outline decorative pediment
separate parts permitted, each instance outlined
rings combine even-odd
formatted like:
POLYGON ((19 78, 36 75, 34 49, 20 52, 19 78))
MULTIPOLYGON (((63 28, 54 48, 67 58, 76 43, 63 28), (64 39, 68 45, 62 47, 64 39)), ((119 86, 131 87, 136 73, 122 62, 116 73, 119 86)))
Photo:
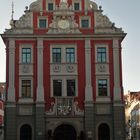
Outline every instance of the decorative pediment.
POLYGON ((25 14, 20 17, 19 20, 12 20, 10 21, 11 29, 7 29, 5 32, 5 33, 10 34, 22 34, 29 33, 29 34, 33 33, 33 14, 29 9, 28 11, 28 7, 26 7, 25 14))
POLYGON ((101 7, 99 7, 99 10, 95 11, 95 33, 124 33, 122 30, 122 28, 119 28, 115 27, 115 23, 112 23, 109 18, 105 15, 103 15, 101 7))
POLYGON ((14 26, 16 27, 14 28, 32 28, 33 26, 33 22, 32 24, 33 20, 32 12, 26 12, 26 14, 21 17, 20 18, 20 19, 16 21, 14 26))
POLYGON ((42 5, 42 0, 36 0, 35 2, 31 3, 29 7, 30 11, 41 11, 42 10, 42 6, 41 3, 42 5))

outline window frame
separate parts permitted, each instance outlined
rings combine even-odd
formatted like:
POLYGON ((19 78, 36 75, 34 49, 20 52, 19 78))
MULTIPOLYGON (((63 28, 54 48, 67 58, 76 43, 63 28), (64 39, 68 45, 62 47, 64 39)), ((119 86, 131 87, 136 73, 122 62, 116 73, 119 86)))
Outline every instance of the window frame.
POLYGON ((98 79, 98 96, 100 96, 100 97, 105 97, 108 96, 108 82, 107 79, 98 79), (103 84, 101 85, 101 88, 99 84, 103 84), (99 83, 99 81, 101 82, 99 83), (105 82, 105 84, 104 83, 105 82), (104 90, 106 90, 104 91, 104 90), (100 91, 101 90, 101 91, 100 91), (101 93, 100 93, 101 92, 101 93))
POLYGON ((107 52, 106 47, 98 47, 97 50, 97 62, 100 63, 106 63, 107 61, 107 52), (99 49, 100 49, 100 50, 99 51, 99 49))
POLYGON ((81 0, 73 0, 73 10, 77 12, 81 10, 81 0), (78 3, 79 5, 79 10, 76 10, 75 8, 75 4, 78 3))
POLYGON ((52 48, 52 63, 61 63, 62 61, 62 52, 61 48, 52 48), (54 50, 60 50, 60 52, 54 52, 54 50), (55 57, 54 58, 54 56, 55 56, 55 57), (54 60, 55 60, 55 61, 54 62, 54 60))
POLYGON ((20 49, 22 50, 22 54, 21 58, 22 56, 21 60, 22 58, 22 63, 27 64, 31 63, 31 54, 32 56, 31 52, 31 48, 24 48, 20 49), (24 49, 26 49, 26 52, 23 52, 24 49), (27 50, 30 50, 30 52, 27 52, 27 50))
POLYGON ((80 3, 78 2, 74 2, 73 6, 74 4, 73 8, 74 7, 75 12, 76 11, 80 11, 80 3), (77 10, 76 4, 79 4, 77 5, 78 7, 78 8, 77 10))
POLYGON ((22 80, 21 83, 21 94, 22 98, 31 98, 31 80, 22 80))
POLYGON ((55 1, 50 0, 46 0, 46 8, 47 12, 51 12, 54 11, 55 5, 55 1), (49 10, 49 5, 48 7, 49 3, 52 3, 53 5, 53 10, 49 10))
POLYGON ((50 47, 50 63, 54 64, 52 63, 56 64, 53 62, 53 48, 61 48, 61 63, 55 63, 58 64, 67 63, 66 58, 66 48, 74 48, 75 50, 75 62, 73 63, 77 63, 77 44, 51 44, 50 47))
POLYGON ((75 63, 75 48, 70 48, 66 48, 66 54, 65 53, 66 57, 66 63, 75 63), (72 51, 67 51, 68 50, 72 50, 73 49, 73 53, 72 51))
POLYGON ((47 5, 47 10, 49 11, 53 11, 54 9, 54 3, 52 2, 48 2, 47 5), (51 8, 53 9, 49 9, 49 4, 52 4, 52 7, 51 8))
POLYGON ((33 100, 33 78, 31 77, 21 77, 19 83, 20 87, 19 85, 19 92, 20 90, 19 97, 19 102, 22 101, 29 99, 31 100, 28 100, 32 102, 33 100), (22 94, 22 81, 24 80, 29 80, 31 83, 30 82, 31 86, 31 90, 30 97, 23 97, 22 94))
POLYGON ((65 98, 70 97, 77 97, 78 95, 78 77, 76 76, 51 76, 51 97, 63 97, 61 98, 67 97, 65 98), (62 92, 61 96, 54 96, 54 92, 53 81, 55 80, 61 80, 62 82, 62 92), (67 93, 67 80, 75 80, 75 95, 73 96, 68 96, 67 93))
POLYGON ((66 84, 67 90, 66 88, 67 92, 67 96, 69 97, 73 97, 74 96, 75 98, 76 94, 76 83, 75 79, 68 79, 66 80, 66 84), (74 90, 74 94, 70 94, 69 91, 70 91, 70 87, 68 87, 69 85, 68 86, 68 81, 74 81, 74 85, 73 84, 72 82, 72 86, 74 86, 74 90))
POLYGON ((105 63, 103 64, 109 63, 109 45, 105 43, 103 44, 95 44, 95 62, 98 63, 105 63), (104 62, 99 62, 98 60, 98 56, 97 52, 98 48, 106 48, 106 61, 104 62))
POLYGON ((41 15, 39 18, 38 16, 38 28, 41 29, 47 29, 48 27, 48 17, 47 16, 43 17, 45 16, 42 17, 41 15), (42 27, 44 26, 40 27, 40 21, 42 20, 46 21, 46 26, 44 27, 42 27))
POLYGON ((81 16, 80 19, 80 28, 85 29, 90 29, 91 27, 91 18, 88 16, 81 16), (88 27, 84 27, 82 26, 82 22, 83 20, 87 20, 88 22, 88 27))
POLYGON ((18 47, 20 47, 19 56, 20 56, 19 61, 19 63, 24 64, 32 64, 33 62, 33 44, 22 44, 18 47), (31 59, 30 63, 23 63, 22 58, 22 49, 26 48, 24 49, 29 48, 31 49, 31 59))
POLYGON ((62 92, 63 82, 61 79, 53 79, 53 97, 61 97, 62 96, 62 92), (61 85, 59 85, 61 89, 60 88, 60 93, 56 95, 55 96, 54 92, 58 92, 58 88, 55 86, 54 88, 54 81, 61 81, 58 83, 61 83, 61 85))

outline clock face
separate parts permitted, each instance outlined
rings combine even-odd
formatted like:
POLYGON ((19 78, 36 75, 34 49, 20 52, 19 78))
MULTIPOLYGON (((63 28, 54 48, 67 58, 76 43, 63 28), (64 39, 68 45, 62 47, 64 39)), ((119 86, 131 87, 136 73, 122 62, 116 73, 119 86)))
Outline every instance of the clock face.
POLYGON ((62 29, 65 29, 69 28, 70 25, 68 20, 62 20, 58 21, 58 27, 62 29))

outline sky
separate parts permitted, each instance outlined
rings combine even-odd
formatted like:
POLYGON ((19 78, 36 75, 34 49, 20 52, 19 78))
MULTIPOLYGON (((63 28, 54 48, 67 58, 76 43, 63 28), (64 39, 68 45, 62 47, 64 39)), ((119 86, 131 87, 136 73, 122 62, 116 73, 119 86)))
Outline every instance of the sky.
MULTIPOLYGON (((140 15, 139 17, 140 11, 140 7, 139 9, 140 4, 140 0, 92 0, 95 2, 100 6, 101 5, 103 10, 103 14, 108 16, 109 17, 111 21, 115 23, 116 27, 122 27, 124 31, 127 35, 123 41, 122 44, 122 59, 123 63, 122 67, 123 71, 123 81, 124 93, 127 93, 128 90, 133 91, 140 91, 140 15)), ((6 28, 10 28, 9 23, 9 22, 11 18, 11 6, 12 0, 1 0, 0 9, 0 33, 2 34, 6 28)), ((19 16, 20 18, 23 13, 24 15, 25 6, 29 6, 31 2, 32 2, 36 0, 13 0, 14 4, 14 19, 19 19, 19 16)), ((0 39, 0 82, 5 82, 6 60, 5 56, 6 54, 5 50, 5 46, 1 38, 0 39)))

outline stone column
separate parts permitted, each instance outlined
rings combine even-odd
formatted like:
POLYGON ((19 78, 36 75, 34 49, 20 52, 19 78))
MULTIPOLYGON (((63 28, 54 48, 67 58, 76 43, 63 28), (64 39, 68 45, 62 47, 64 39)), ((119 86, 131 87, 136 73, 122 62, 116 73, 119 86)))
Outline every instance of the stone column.
POLYGON ((93 101, 93 93, 92 89, 91 74, 91 46, 90 41, 89 39, 85 39, 85 62, 86 80, 85 95, 85 126, 86 134, 86 138, 92 140, 94 136, 94 130, 93 132, 94 128, 93 130, 94 126, 94 116, 93 101))
POLYGON ((119 51, 120 47, 119 44, 119 40, 117 39, 113 39, 113 57, 114 71, 114 101, 120 101, 121 99, 121 93, 120 78, 120 67, 121 63, 120 65, 119 51))
POLYGON ((37 102, 44 102, 44 93, 43 78, 43 40, 42 39, 38 39, 37 42, 37 80, 38 78, 37 83, 37 102))
POLYGON ((91 50, 90 41, 91 40, 87 39, 85 41, 85 57, 86 61, 85 62, 86 76, 86 81, 85 96, 85 101, 93 101, 92 85, 91 80, 91 50))
POLYGON ((8 140, 15 140, 17 136, 15 135, 17 135, 16 122, 16 114, 17 116, 16 112, 15 97, 15 40, 13 39, 9 39, 9 47, 7 51, 9 51, 9 61, 8 78, 9 78, 8 81, 9 82, 8 87, 8 91, 7 100, 5 108, 5 121, 4 123, 5 125, 4 129, 5 133, 4 131, 5 139, 8 140))
POLYGON ((8 83, 9 81, 8 90, 8 96, 7 101, 10 102, 15 102, 15 82, 14 84, 15 80, 15 40, 14 39, 10 39, 9 42, 9 72, 8 70, 9 74, 9 76, 8 83))
POLYGON ((114 133, 113 137, 114 136, 113 140, 124 140, 125 138, 125 120, 124 107, 124 103, 122 102, 121 95, 122 93, 120 79, 120 64, 121 66, 120 61, 120 54, 118 53, 120 53, 119 49, 120 51, 119 39, 113 39, 113 55, 114 71, 114 102, 113 106, 114 126, 114 133))
POLYGON ((43 78, 43 40, 42 38, 38 38, 37 43, 37 92, 36 107, 35 112, 36 114, 35 119, 36 125, 35 130, 35 134, 36 140, 41 140, 45 139, 45 109, 44 102, 45 104, 44 97, 44 93, 43 78))
POLYGON ((88 11, 88 6, 89 0, 84 0, 84 10, 87 11, 88 11))

